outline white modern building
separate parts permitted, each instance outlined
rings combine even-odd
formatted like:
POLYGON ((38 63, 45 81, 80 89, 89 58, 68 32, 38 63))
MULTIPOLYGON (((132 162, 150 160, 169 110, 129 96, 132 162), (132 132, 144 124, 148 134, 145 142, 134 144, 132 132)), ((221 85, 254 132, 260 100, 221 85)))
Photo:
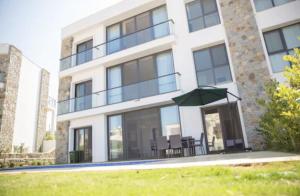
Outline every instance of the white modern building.
POLYGON ((160 136, 180 135, 184 137, 190 136, 198 140, 204 134, 204 154, 223 151, 240 150, 247 148, 260 149, 264 142, 256 130, 261 109, 256 103, 256 99, 265 97, 263 85, 273 77, 283 82, 282 72, 287 63, 281 60, 283 55, 290 53, 292 48, 300 46, 300 42, 296 37, 300 35, 300 1, 290 0, 132 0, 125 0, 113 6, 82 19, 62 29, 62 40, 59 96, 57 124, 57 145, 56 152, 57 162, 69 162, 75 152, 81 156, 75 161, 96 162, 153 158, 151 142, 160 136), (186 107, 177 107, 171 99, 205 85, 220 88, 227 88, 229 92, 241 97, 241 102, 232 96, 228 96, 230 104, 225 99, 204 106, 186 107))
MULTIPOLYGON (((19 152, 20 147, 23 148, 23 152, 31 153, 34 152, 39 152, 42 148, 42 144, 47 127, 46 121, 50 121, 52 128, 55 129, 54 126, 56 106, 52 107, 49 103, 48 93, 49 89, 49 72, 34 63, 23 55, 21 51, 12 45, 6 44, 0 44, 0 150, 4 152, 15 153, 19 152), (46 114, 48 112, 52 112, 52 116, 46 114)), ((56 102, 54 99, 52 102, 56 102)))

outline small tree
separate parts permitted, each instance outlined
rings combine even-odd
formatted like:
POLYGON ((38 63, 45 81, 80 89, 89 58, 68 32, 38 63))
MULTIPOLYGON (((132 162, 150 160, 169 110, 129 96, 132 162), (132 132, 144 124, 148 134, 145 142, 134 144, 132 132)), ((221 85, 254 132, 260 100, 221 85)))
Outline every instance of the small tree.
POLYGON ((284 56, 284 59, 292 64, 292 66, 287 68, 284 73, 286 80, 286 84, 281 84, 274 80, 267 84, 265 88, 268 99, 266 100, 259 100, 258 103, 265 108, 265 112, 262 116, 260 120, 259 127, 259 131, 264 135, 266 142, 268 148, 279 150, 300 152, 300 103, 296 100, 299 100, 300 96, 300 49, 294 49, 295 55, 290 55, 284 56))

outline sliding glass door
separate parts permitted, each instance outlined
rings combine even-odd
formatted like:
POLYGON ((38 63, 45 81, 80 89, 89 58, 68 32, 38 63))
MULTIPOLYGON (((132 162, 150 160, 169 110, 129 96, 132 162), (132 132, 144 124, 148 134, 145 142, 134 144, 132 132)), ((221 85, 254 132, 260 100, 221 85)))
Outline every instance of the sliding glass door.
POLYGON ((107 27, 107 54, 109 54, 128 48, 150 41, 154 39, 159 38, 165 36, 169 34, 169 25, 167 21, 168 20, 167 11, 165 5, 160 7, 156 8, 127 19, 122 21, 118 23, 107 27))
POLYGON ((77 60, 76 64, 78 65, 92 60, 93 56, 93 40, 88 40, 90 41, 87 41, 77 45, 77 51, 76 62, 77 60))
POLYGON ((85 128, 79 128, 74 130, 74 148, 76 160, 74 161, 79 162, 91 162, 92 160, 92 129, 91 127, 87 127, 85 128))
POLYGON ((240 121, 239 115, 236 103, 229 104, 225 104, 220 106, 205 108, 203 110, 203 119, 205 126, 206 139, 208 146, 208 151, 212 153, 213 152, 228 151, 236 151, 243 150, 244 146, 243 136, 240 121))
POLYGON ((171 51, 167 51, 161 53, 148 56, 128 62, 122 64, 108 69, 107 74, 108 104, 114 103, 147 97, 163 93, 171 92, 176 90, 176 80, 174 72, 173 59, 171 51))
POLYGON ((91 108, 92 106, 92 80, 76 84, 75 87, 75 111, 79 111, 91 108))
POLYGON ((151 141, 162 135, 167 136, 172 135, 181 134, 180 127, 178 110, 178 106, 168 106, 164 107, 158 108, 153 108, 129 112, 122 114, 108 117, 109 127, 109 150, 110 160, 121 160, 144 159, 155 158, 151 148, 151 141))
POLYGON ((108 91, 107 92, 107 100, 108 104, 118 103, 122 101, 122 87, 121 89, 122 83, 122 75, 121 68, 120 66, 116 66, 107 70, 108 85, 107 86, 108 91))

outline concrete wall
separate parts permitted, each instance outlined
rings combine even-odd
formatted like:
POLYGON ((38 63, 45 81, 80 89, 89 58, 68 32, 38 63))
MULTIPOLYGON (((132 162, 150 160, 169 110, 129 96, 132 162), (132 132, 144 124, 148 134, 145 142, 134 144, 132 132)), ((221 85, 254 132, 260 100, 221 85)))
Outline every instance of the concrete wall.
POLYGON ((14 124, 14 135, 13 144, 18 146, 24 143, 24 147, 28 149, 28 152, 34 152, 35 150, 36 131, 37 125, 38 114, 39 96, 40 89, 41 69, 35 65, 26 58, 22 56, 22 64, 21 68, 18 95, 16 105, 17 103, 16 116, 16 120, 14 124))

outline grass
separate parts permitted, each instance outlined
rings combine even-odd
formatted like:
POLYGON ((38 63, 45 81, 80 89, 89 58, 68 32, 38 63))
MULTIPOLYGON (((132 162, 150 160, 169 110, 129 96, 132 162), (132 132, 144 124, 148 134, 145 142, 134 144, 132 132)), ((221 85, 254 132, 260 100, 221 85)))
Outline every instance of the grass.
POLYGON ((73 195, 140 195, 214 195, 287 195, 300 195, 300 162, 279 162, 281 163, 260 164, 254 165, 214 167, 195 167, 175 169, 140 170, 128 171, 70 172, 36 173, 6 174, 0 174, 0 195, 73 195))

